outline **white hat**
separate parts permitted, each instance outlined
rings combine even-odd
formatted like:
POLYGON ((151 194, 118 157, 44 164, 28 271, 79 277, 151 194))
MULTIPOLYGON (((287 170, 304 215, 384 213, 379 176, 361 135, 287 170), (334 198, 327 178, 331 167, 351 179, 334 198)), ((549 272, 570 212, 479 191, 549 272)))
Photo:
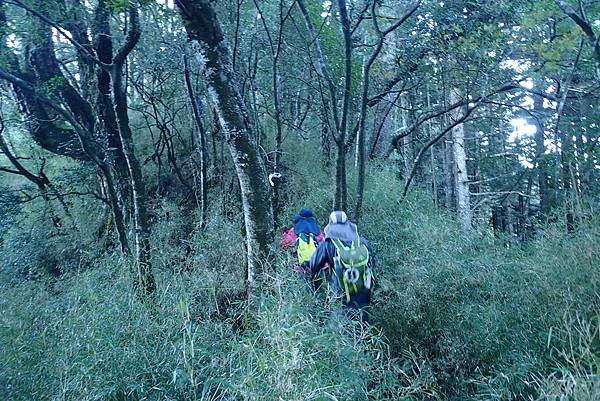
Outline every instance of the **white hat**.
POLYGON ((347 222, 347 216, 345 212, 343 211, 335 211, 330 214, 329 219, 329 223, 332 224, 343 224, 347 222))

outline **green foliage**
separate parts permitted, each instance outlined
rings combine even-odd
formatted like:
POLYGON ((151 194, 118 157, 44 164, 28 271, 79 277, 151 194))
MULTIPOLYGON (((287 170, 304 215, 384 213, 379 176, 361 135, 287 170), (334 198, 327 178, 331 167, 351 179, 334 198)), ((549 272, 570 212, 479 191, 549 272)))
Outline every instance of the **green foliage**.
POLYGON ((15 216, 19 213, 20 207, 18 204, 18 196, 11 191, 9 187, 0 186, 0 245, 2 242, 6 231, 11 225, 14 221, 15 216))
POLYGON ((587 319, 577 315, 570 315, 565 317, 564 325, 559 334, 569 341, 569 347, 565 349, 556 349, 557 370, 539 381, 541 390, 539 399, 570 399, 582 401, 588 401, 597 399, 599 392, 600 373, 599 356, 600 352, 599 319, 600 315, 598 313, 587 319))
MULTIPOLYGON (((436 209, 418 192, 398 205, 400 186, 392 170, 384 165, 372 165, 368 171, 366 213, 358 228, 376 248, 374 327, 366 331, 336 317, 337 306, 315 297, 290 269, 293 256, 280 253, 267 272, 250 316, 235 300, 243 287, 243 241, 237 224, 212 214, 204 230, 197 228, 194 215, 166 200, 156 206, 152 256, 160 289, 151 305, 140 304, 132 287, 126 260, 108 252, 90 261, 86 270, 62 269, 69 272, 59 280, 16 281, 2 276, 0 310, 1 398, 14 400, 45 399, 86 400, 242 399, 255 400, 342 399, 346 400, 523 399, 559 395, 579 400, 594 399, 598 391, 594 380, 598 367, 598 308, 597 297, 600 232, 593 222, 580 228, 579 234, 567 236, 556 226, 547 226, 541 238, 523 247, 508 246, 484 230, 464 239, 450 216, 436 209), (184 227, 191 218, 191 232, 184 227)), ((311 188, 288 205, 284 219, 303 206, 312 206, 323 224, 329 212, 326 174, 314 172, 307 163, 288 184, 291 189, 311 188)), ((42 233, 32 241, 48 253, 61 245, 42 233)), ((29 243, 10 234, 4 244, 29 243)), ((59 259, 62 267, 70 259, 59 259)))
MULTIPOLYGON (((262 400, 285 399, 366 399, 369 394, 377 394, 391 379, 382 376, 381 364, 387 350, 377 330, 366 331, 332 320, 328 310, 316 304, 309 291, 297 291, 302 285, 288 268, 286 256, 271 268, 270 279, 265 282, 252 319, 244 332, 236 331, 236 312, 225 310, 214 287, 206 284, 223 278, 223 271, 199 264, 194 271, 160 274, 161 290, 151 308, 140 304, 130 286, 130 278, 123 270, 120 258, 106 257, 91 269, 50 286, 32 283, 10 287, 3 284, 1 349, 3 366, 0 376, 3 398, 12 400, 47 399, 84 400, 99 399, 119 400, 208 399, 243 399, 262 400)), ((210 245, 214 246, 221 239, 213 235, 210 245)))
MULTIPOLYGON (((528 383, 537 375, 547 373, 553 368, 554 350, 565 350, 570 341, 555 333, 565 327, 564 316, 576 313, 591 319, 597 313, 596 290, 600 279, 596 267, 600 262, 600 231, 593 225, 582 227, 580 235, 568 236, 556 227, 548 227, 545 234, 525 247, 505 247, 488 232, 475 233, 471 238, 463 238, 454 222, 417 194, 403 203, 401 208, 367 213, 362 225, 377 250, 379 279, 375 310, 378 322, 388 337, 393 351, 400 356, 408 348, 412 349, 434 373, 436 387, 448 397, 468 394, 479 395, 484 399, 507 399, 511 397, 526 397, 537 392, 536 387, 528 383)), ((395 203, 398 193, 392 177, 380 176, 368 204, 386 205, 395 203)))
POLYGON ((142 6, 153 3, 153 0, 138 0, 134 1, 130 0, 107 0, 106 2, 109 8, 114 12, 118 13, 122 13, 126 11, 131 7, 135 7, 142 6))
POLYGON ((83 261, 84 254, 82 238, 78 238, 83 232, 69 232, 68 219, 61 219, 51 205, 32 205, 18 213, 14 213, 2 236, 3 240, 0 244, 0 253, 2 260, 0 267, 0 272, 2 279, 10 281, 19 280, 23 278, 44 280, 50 277, 57 277, 66 271, 78 269, 83 261))
POLYGON ((110 9, 115 12, 123 12, 127 10, 130 5, 131 1, 129 0, 107 0, 107 4, 110 9))
MULTIPOLYGON (((20 184, 22 177, 2 173, 0 192, 0 398, 14 400, 336 400, 417 400, 598 399, 599 341, 598 275, 600 231, 597 218, 579 224, 575 234, 564 234, 562 221, 540 228, 537 239, 517 245, 508 238, 495 238, 485 227, 465 238, 451 214, 435 208, 419 190, 399 205, 402 184, 389 160, 368 166, 364 212, 359 227, 375 248, 376 261, 373 327, 366 329, 339 318, 337 305, 327 304, 289 270, 294 258, 281 252, 264 268, 263 282, 251 310, 244 310, 245 261, 239 188, 227 155, 221 171, 218 148, 223 138, 208 106, 203 114, 210 145, 210 210, 206 226, 200 229, 193 200, 197 195, 193 122, 181 74, 181 52, 189 43, 175 10, 160 6, 140 15, 144 33, 127 65, 130 120, 144 172, 152 223, 152 265, 159 286, 155 298, 142 305, 131 286, 130 261, 118 252, 108 208, 94 198, 66 195, 58 200, 56 193, 96 193, 99 187, 96 169, 34 151, 16 100, 4 108, 11 146, 31 172, 45 172, 54 187, 48 201, 35 189, 20 184)), ((392 111, 381 138, 397 133, 401 125, 448 103, 447 94, 454 86, 473 98, 519 77, 507 61, 526 65, 537 90, 557 94, 548 78, 563 80, 569 73, 581 32, 551 1, 428 1, 395 33, 387 37, 383 54, 372 69, 371 94, 378 94, 387 80, 398 75, 403 79, 395 88, 411 98, 407 111, 392 111)), ((311 207, 324 225, 330 212, 334 170, 323 166, 318 142, 323 119, 321 83, 313 70, 314 52, 294 2, 262 1, 260 19, 253 1, 216 3, 227 39, 236 52, 236 75, 264 154, 271 158, 274 139, 270 45, 262 24, 266 23, 274 40, 280 13, 292 6, 283 34, 279 70, 285 141, 281 169, 284 205, 279 224, 291 224, 291 216, 304 206, 311 207)), ((466 129, 483 133, 468 144, 468 154, 484 160, 469 160, 474 181, 495 179, 487 186, 518 191, 523 177, 531 178, 527 194, 536 199, 535 171, 521 164, 522 157, 535 163, 534 143, 523 140, 507 141, 506 122, 522 115, 509 106, 482 106, 466 129), (503 150, 512 154, 500 159, 491 156, 503 150)), ((570 100, 561 121, 566 134, 584 132, 576 152, 563 158, 577 163, 576 178, 585 181, 584 159, 595 160, 597 138, 599 124, 593 96, 570 100)), ((0 28, 0 37, 12 36, 0 59, 6 67, 28 58, 27 50, 46 38, 40 20, 6 3, 9 24, 0 28)), ((306 2, 340 99, 344 62, 341 30, 335 4, 331 16, 322 17, 323 2, 306 2)), ((85 97, 95 98, 95 81, 84 82, 74 47, 61 38, 52 42, 67 77, 51 78, 36 89, 52 95, 72 81, 85 97)), ((363 59, 377 39, 369 13, 353 36, 352 93, 359 93, 363 59)), ((68 11, 60 1, 39 2, 39 11, 67 28, 73 10, 92 26, 94 1, 68 11)), ((585 44, 574 83, 580 85, 595 74, 591 46, 585 44)), ((377 2, 382 27, 391 24, 408 2, 377 2)), ((442 118, 410 135, 414 151, 449 121, 442 118)), ((154 2, 150 0, 106 0, 114 15, 154 2)), ((110 20, 116 49, 126 33, 123 17, 110 20)), ((207 95, 197 61, 191 61, 197 96, 207 95)), ((559 157, 543 155, 549 177, 560 171, 559 157)), ((553 105, 539 118, 549 134, 555 117, 553 105)), ((371 133, 381 109, 368 112, 367 133, 371 133)), ((357 96, 351 97, 349 128, 355 125, 357 96)), ((521 92, 495 100, 519 105, 521 92)), ((349 165, 349 194, 354 194, 355 172, 349 165)), ((354 23, 361 2, 349 2, 354 23)), ((130 204, 124 206, 128 229, 132 228, 130 204)), ((599 6, 583 2, 591 17, 599 6)), ((486 214, 474 206, 482 221, 486 214)), ((60 118, 53 123, 69 128, 60 118)))

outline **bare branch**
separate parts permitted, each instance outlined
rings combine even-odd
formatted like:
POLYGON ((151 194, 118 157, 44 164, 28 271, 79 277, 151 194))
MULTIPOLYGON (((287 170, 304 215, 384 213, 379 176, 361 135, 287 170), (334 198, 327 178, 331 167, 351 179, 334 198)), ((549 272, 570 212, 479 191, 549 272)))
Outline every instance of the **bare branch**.
POLYGON ((492 96, 500 93, 522 88, 518 83, 511 82, 484 96, 483 95, 471 100, 461 100, 444 108, 439 108, 419 118, 410 126, 399 130, 397 134, 392 141, 393 144, 397 142, 404 137, 409 135, 412 132, 418 128, 424 123, 429 120, 443 115, 459 107, 474 103, 478 104, 492 96))
POLYGON ((468 107, 464 114, 462 116, 447 127, 436 136, 429 141, 419 152, 415 160, 412 168, 403 190, 402 196, 400 200, 401 201, 405 198, 411 183, 416 173, 418 166, 427 150, 436 143, 455 127, 463 123, 471 114, 481 103, 483 98, 476 103, 471 107, 468 107))
POLYGON ((40 102, 60 114, 73 128, 81 144, 83 150, 96 164, 102 168, 103 161, 96 156, 100 153, 96 149, 98 145, 90 136, 86 130, 77 120, 74 115, 64 108, 40 93, 28 82, 0 68, 0 79, 3 79, 15 85, 24 91, 26 91, 37 98, 40 102))
POLYGON ((73 39, 72 35, 63 28, 57 23, 25 4, 19 0, 10 0, 6 3, 12 4, 21 8, 25 10, 38 18, 52 27, 75 47, 84 58, 106 69, 110 69, 112 65, 104 63, 99 60, 87 49, 81 44, 73 39))
POLYGON ((369 0, 365 0, 364 5, 363 7, 359 13, 357 20, 354 26, 351 30, 351 35, 353 35, 360 25, 365 18, 365 14, 369 7, 369 0))
POLYGON ((580 27, 593 44, 596 40, 596 36, 594 31, 590 24, 586 21, 585 17, 579 15, 566 1, 562 0, 557 0, 556 2, 559 8, 580 27))
POLYGON ((125 41, 121 48, 117 52, 113 60, 113 66, 120 68, 124 62, 127 57, 133 49, 139 40, 141 35, 141 31, 138 12, 137 7, 132 5, 129 9, 129 19, 131 26, 126 36, 125 41))
MULTIPOLYGON (((597 36, 593 29, 592 25, 587 20, 582 6, 580 2, 580 9, 581 15, 564 0, 556 0, 556 3, 561 10, 578 25, 587 37, 593 49, 597 64, 600 66, 600 37, 597 36)), ((597 68, 598 79, 600 79, 600 67, 597 68)))
MULTIPOLYGON (((339 116, 337 108, 337 100, 336 89, 326 64, 324 56, 307 8, 304 0, 297 0, 296 3, 302 14, 312 43, 314 43, 316 56, 317 59, 315 64, 315 68, 319 76, 324 78, 327 84, 329 90, 329 94, 331 98, 332 110, 332 114, 336 130, 340 130, 340 125, 339 116)), ((334 140, 339 143, 340 139, 336 134, 332 132, 334 136, 334 140)))

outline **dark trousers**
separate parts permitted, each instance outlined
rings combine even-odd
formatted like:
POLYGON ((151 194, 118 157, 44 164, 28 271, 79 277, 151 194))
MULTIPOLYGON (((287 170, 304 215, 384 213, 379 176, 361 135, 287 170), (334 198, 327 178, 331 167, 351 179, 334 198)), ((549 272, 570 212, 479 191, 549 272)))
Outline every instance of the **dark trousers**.
POLYGON ((343 309, 346 315, 352 319, 359 320, 364 323, 368 323, 369 317, 369 309, 370 305, 371 297, 370 291, 365 291, 354 294, 351 294, 348 302, 344 296, 342 301, 343 309))

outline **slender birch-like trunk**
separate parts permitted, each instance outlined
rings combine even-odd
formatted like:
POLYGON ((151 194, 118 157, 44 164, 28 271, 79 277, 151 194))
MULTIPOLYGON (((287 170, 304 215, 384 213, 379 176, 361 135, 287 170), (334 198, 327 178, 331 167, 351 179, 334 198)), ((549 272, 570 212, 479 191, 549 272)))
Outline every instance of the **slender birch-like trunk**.
MULTIPOLYGON (((452 151, 454 159, 455 175, 456 201, 457 211, 462 228, 465 233, 470 231, 472 227, 472 215, 470 203, 470 195, 466 160, 465 133, 464 124, 460 123, 452 129, 452 134, 453 140, 452 147, 452 151)), ((457 103, 460 99, 460 93, 456 88, 450 91, 450 103, 457 103)), ((459 119, 462 114, 462 108, 458 108, 452 113, 452 117, 455 121, 459 119)))

